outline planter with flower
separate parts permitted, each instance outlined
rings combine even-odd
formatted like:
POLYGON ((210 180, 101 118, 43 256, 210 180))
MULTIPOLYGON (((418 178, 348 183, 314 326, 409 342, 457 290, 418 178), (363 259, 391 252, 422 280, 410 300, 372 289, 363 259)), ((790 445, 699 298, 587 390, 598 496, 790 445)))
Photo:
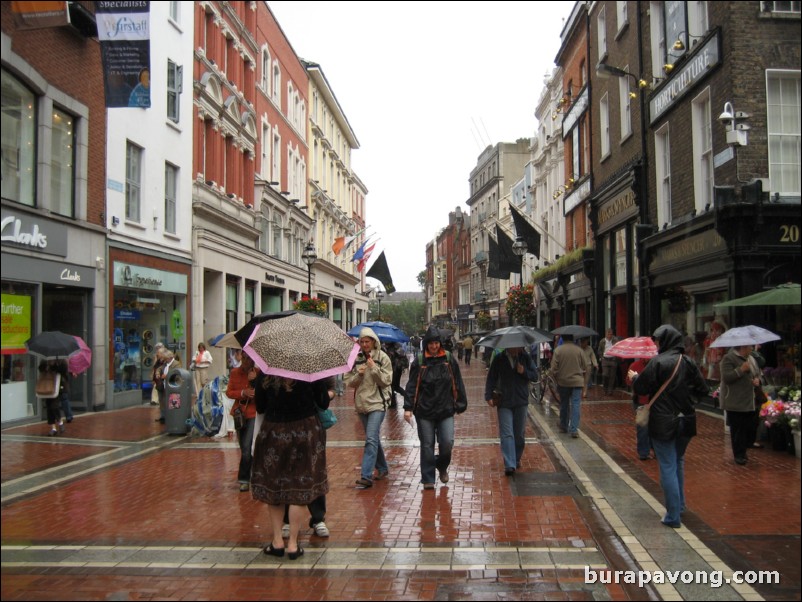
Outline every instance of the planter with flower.
POLYGON ((490 330, 493 324, 493 320, 488 311, 482 310, 477 313, 476 316, 477 323, 480 330, 490 330))
POLYGON ((309 298, 305 297, 300 300, 295 302, 292 307, 296 310, 303 311, 316 314, 322 316, 328 316, 328 306, 325 301, 316 297, 309 298))
POLYGON ((668 300, 668 311, 671 313, 685 313, 690 310, 692 301, 691 296, 685 289, 679 286, 673 286, 665 289, 663 297, 668 300))
POLYGON ((800 391, 798 387, 787 387, 777 391, 778 399, 770 399, 762 405, 759 414, 767 427, 773 450, 784 450, 790 453, 796 453, 795 439, 799 436, 792 435, 793 431, 799 432, 800 396, 800 391))

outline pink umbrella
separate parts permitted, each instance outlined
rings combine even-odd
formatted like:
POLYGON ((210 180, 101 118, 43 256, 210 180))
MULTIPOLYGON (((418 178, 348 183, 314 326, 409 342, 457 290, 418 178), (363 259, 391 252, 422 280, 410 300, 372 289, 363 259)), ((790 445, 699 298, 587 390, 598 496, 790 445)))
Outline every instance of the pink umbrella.
POLYGON ((649 358, 658 355, 658 349, 651 337, 643 336, 639 337, 630 337, 622 340, 614 344, 604 355, 611 356, 628 359, 649 358))
POLYGON ((82 338, 77 336, 73 335, 79 346, 79 350, 68 357, 68 371, 73 374, 80 374, 84 372, 90 367, 92 358, 92 351, 82 338))

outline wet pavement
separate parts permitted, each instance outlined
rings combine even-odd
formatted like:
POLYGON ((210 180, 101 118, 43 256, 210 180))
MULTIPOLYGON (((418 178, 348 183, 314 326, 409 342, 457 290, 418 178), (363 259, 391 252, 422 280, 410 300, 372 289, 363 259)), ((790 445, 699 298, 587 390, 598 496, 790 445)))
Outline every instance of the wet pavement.
POLYGON ((659 523, 663 511, 657 462, 637 458, 631 404, 624 390, 607 397, 596 387, 582 405, 581 437, 573 439, 557 430, 556 403, 532 404, 521 470, 506 478, 498 445, 496 415, 483 401, 485 366, 476 360, 463 371, 469 398, 468 412, 456 418, 455 447, 449 482, 424 493, 420 484, 417 432, 403 421, 402 410, 389 410, 382 431, 391 476, 366 490, 356 490, 364 436, 350 397, 338 397, 332 405, 340 421, 328 433, 329 492, 326 521, 332 535, 323 539, 306 530, 300 540, 307 554, 294 561, 266 556, 260 550, 272 538, 266 507, 238 489, 236 478, 239 450, 234 440, 169 436, 154 419, 159 411, 149 406, 77 416, 64 435, 50 438, 44 423, 2 430, 2 600, 340 600, 800 600, 800 461, 793 454, 768 448, 751 450, 747 467, 735 465, 721 416, 703 413, 686 457, 687 510, 682 528, 674 530, 659 523), (778 571, 779 584, 727 584, 737 570, 758 579, 758 571, 778 571), (638 571, 663 572, 666 583, 638 584, 638 571))

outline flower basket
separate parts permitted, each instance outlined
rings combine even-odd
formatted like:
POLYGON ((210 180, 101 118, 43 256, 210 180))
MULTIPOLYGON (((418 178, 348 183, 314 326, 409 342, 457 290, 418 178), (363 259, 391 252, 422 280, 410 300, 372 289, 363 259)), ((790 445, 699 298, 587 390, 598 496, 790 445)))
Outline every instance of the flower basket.
POLYGON ((322 316, 328 316, 328 307, 325 301, 316 297, 311 298, 304 298, 294 303, 292 307, 296 310, 312 313, 322 316))
POLYGON ((669 287, 664 291, 664 296, 668 301, 668 309, 670 313, 685 313, 691 309, 691 295, 683 288, 678 286, 676 287, 669 287))

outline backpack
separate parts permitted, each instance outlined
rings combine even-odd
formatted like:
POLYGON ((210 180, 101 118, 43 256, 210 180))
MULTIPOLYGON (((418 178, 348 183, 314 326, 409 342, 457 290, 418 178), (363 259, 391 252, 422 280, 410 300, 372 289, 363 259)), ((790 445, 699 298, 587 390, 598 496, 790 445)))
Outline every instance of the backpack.
MULTIPOLYGON (((454 401, 454 405, 456 413, 461 414, 467 409, 467 399, 461 401, 459 398, 458 390, 451 365, 451 360, 452 356, 450 351, 445 350, 445 354, 447 359, 446 365, 448 369, 451 380, 451 388, 454 401)), ((423 374, 427 367, 428 366, 423 365, 423 353, 419 351, 417 354, 417 360, 419 367, 418 379, 416 385, 414 404, 415 408, 417 405, 418 392, 423 374)))

